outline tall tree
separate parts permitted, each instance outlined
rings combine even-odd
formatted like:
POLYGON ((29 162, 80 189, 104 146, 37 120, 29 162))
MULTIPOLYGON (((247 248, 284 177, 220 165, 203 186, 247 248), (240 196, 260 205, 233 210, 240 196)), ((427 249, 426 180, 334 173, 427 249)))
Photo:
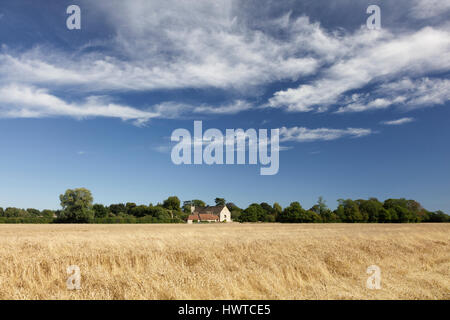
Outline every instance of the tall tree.
POLYGON ((164 208, 170 210, 175 210, 179 211, 181 203, 178 197, 174 196, 170 196, 172 197, 168 197, 168 199, 164 200, 163 205, 164 208))
POLYGON ((282 213, 282 209, 281 205, 277 202, 276 201, 273 205, 274 213, 275 211, 276 215, 280 214, 282 213))
POLYGON ((108 216, 108 210, 104 205, 100 204, 94 204, 93 207, 94 212, 94 216, 97 218, 104 218, 108 216))
POLYGON ((133 214, 131 213, 132 209, 136 207, 137 206, 136 203, 133 203, 130 202, 126 203, 126 213, 129 215, 133 214))
POLYGON ((66 190, 65 194, 60 196, 60 200, 62 209, 59 217, 62 222, 66 222, 81 223, 89 222, 94 217, 93 202, 93 198, 91 193, 88 189, 84 188, 79 188, 75 189, 70 189, 66 190))
POLYGON ((29 216, 32 217, 38 217, 42 214, 41 213, 38 209, 31 208, 29 208, 26 210, 29 216))
POLYGON ((226 202, 224 198, 215 198, 215 202, 216 206, 225 206, 226 202))
POLYGON ((192 199, 192 205, 196 207, 206 207, 206 203, 203 201, 198 199, 194 199, 193 201, 192 199))
POLYGON ((53 218, 55 215, 55 211, 47 209, 43 209, 45 210, 42 210, 41 215, 45 218, 53 218))
MULTIPOLYGON (((324 197, 320 196, 316 205, 315 205, 309 210, 319 215, 322 222, 337 222, 337 218, 336 214, 331 211, 326 204, 326 201, 322 198, 324 197)), ((313 219, 316 223, 317 222, 317 218, 313 214, 313 219)))
POLYGON ((345 222, 354 223, 359 222, 363 222, 363 217, 360 212, 359 207, 357 202, 350 199, 346 199, 346 200, 339 199, 339 207, 343 207, 343 217, 339 217, 344 220, 341 221, 345 222))
POLYGON ((250 206, 241 213, 239 217, 239 221, 244 222, 252 222, 263 221, 265 213, 264 209, 258 204, 251 204, 250 206))
POLYGON ((383 208, 383 204, 380 202, 375 198, 371 198, 368 200, 359 200, 357 201, 359 206, 360 211, 365 221, 374 223, 379 221, 381 216, 382 215, 383 215, 383 219, 387 218, 384 212, 382 212, 383 208))
POLYGON ((25 217, 29 216, 28 212, 26 210, 13 207, 9 207, 5 209, 4 213, 5 217, 25 217))
POLYGON ((301 218, 305 213, 305 211, 302 207, 299 202, 292 202, 290 205, 283 210, 282 214, 279 215, 277 220, 280 222, 296 223, 300 222, 301 218))
POLYGON ((109 207, 109 211, 114 215, 121 215, 125 213, 126 213, 126 208, 125 204, 121 203, 117 203, 119 204, 111 204, 109 207))

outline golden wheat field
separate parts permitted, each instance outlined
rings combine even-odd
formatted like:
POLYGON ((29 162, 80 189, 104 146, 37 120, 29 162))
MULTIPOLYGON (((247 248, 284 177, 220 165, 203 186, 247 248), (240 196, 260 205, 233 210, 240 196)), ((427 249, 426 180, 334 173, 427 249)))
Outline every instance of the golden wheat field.
POLYGON ((342 224, 294 224, 290 225, 270 224, 214 224, 210 225, 0 225, 0 299, 450 299, 450 224, 406 224, 402 225, 342 224), (366 289, 367 268, 370 264, 381 267, 381 290, 366 289), (66 268, 70 265, 79 265, 81 272, 81 290, 68 290, 66 283, 68 276, 66 268))

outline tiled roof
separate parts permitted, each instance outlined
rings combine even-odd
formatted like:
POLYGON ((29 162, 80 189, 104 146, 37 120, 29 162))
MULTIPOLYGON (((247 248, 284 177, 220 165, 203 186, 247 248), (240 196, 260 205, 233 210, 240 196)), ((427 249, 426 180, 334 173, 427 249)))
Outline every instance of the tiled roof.
POLYGON ((219 220, 219 216, 212 214, 199 214, 200 220, 200 221, 213 220, 219 220))
POLYGON ((194 215, 189 215, 188 220, 196 220, 201 221, 214 220, 219 220, 219 216, 218 215, 208 214, 192 214, 194 215))
POLYGON ((210 214, 219 215, 225 206, 213 206, 209 207, 195 207, 194 214, 210 214))

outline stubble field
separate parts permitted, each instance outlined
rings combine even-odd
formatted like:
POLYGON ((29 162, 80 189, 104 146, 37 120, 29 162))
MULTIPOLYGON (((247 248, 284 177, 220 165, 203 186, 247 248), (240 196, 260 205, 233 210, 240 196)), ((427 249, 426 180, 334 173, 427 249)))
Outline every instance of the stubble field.
POLYGON ((0 299, 450 299, 450 224, 392 224, 388 225, 358 224, 295 224, 291 225, 269 224, 217 224, 213 225, 0 225, 0 299), (381 268, 381 290, 366 289, 367 268, 372 264, 381 268), (67 290, 66 281, 69 276, 65 270, 71 265, 78 265, 81 271, 81 290, 67 290))

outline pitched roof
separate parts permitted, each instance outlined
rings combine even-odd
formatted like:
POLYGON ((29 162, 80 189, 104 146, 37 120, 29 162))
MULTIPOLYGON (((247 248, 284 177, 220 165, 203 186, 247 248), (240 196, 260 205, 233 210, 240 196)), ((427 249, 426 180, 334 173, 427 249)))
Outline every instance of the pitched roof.
POLYGON ((223 206, 217 206, 199 207, 195 207, 194 214, 208 214, 219 215, 225 206, 221 205, 223 206))
POLYGON ((200 217, 200 221, 213 220, 219 220, 219 216, 212 214, 199 214, 198 216, 200 217))
POLYGON ((189 215, 187 220, 196 220, 200 221, 215 220, 219 220, 219 216, 218 215, 210 214, 191 214, 193 215, 189 215))

